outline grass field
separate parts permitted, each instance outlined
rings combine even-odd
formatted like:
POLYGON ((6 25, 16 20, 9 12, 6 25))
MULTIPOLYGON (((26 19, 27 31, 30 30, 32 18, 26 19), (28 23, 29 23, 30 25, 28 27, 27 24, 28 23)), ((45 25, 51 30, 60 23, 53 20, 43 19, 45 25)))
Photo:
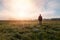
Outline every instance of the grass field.
POLYGON ((43 24, 41 25, 38 24, 38 21, 0 21, 0 40, 60 40, 60 21, 56 21, 47 20, 43 21, 43 24))

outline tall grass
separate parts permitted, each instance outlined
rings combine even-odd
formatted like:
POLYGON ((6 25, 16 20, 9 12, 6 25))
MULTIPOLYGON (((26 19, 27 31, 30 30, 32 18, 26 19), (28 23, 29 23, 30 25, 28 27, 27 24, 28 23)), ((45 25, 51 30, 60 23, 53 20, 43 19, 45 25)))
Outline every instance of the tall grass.
POLYGON ((49 24, 47 20, 44 24, 43 22, 43 25, 38 25, 37 22, 30 24, 19 24, 5 23, 0 23, 0 40, 60 40, 60 24, 59 26, 60 23, 59 22, 55 23, 55 21, 53 24, 53 20, 51 23, 49 20, 49 24), (36 23, 36 24, 35 25, 35 23, 36 23))

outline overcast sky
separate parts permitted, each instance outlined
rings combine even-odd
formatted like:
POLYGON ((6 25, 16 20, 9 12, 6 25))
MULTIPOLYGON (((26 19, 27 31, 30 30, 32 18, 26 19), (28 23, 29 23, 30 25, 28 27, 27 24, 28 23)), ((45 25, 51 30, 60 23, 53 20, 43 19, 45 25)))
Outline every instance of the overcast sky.
POLYGON ((37 19, 40 13, 43 17, 44 18, 60 18, 60 0, 0 0, 0 20, 5 19, 37 19))

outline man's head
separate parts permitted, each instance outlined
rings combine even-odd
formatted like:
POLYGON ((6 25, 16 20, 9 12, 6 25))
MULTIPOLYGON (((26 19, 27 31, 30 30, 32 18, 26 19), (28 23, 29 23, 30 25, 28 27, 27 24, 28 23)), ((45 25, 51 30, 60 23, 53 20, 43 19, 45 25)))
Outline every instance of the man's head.
POLYGON ((41 17, 41 14, 40 15, 41 17))

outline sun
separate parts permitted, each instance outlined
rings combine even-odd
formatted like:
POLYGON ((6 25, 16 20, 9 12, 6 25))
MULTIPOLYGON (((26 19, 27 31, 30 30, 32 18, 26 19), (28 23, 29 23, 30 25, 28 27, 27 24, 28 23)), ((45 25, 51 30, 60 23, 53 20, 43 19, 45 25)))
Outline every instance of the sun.
POLYGON ((9 0, 11 1, 5 0, 8 2, 3 1, 5 2, 6 9, 8 10, 7 14, 10 15, 9 17, 16 19, 28 19, 33 18, 31 17, 35 15, 33 15, 35 12, 35 7, 36 7, 33 2, 33 0, 9 0), (10 14, 8 14, 8 13, 9 13, 10 14), (32 15, 32 13, 33 13, 33 14, 32 15))
POLYGON ((32 1, 30 0, 15 0, 12 4, 12 8, 14 9, 14 13, 16 14, 14 14, 17 19, 27 19, 29 17, 29 13, 32 9, 33 8, 32 1))

